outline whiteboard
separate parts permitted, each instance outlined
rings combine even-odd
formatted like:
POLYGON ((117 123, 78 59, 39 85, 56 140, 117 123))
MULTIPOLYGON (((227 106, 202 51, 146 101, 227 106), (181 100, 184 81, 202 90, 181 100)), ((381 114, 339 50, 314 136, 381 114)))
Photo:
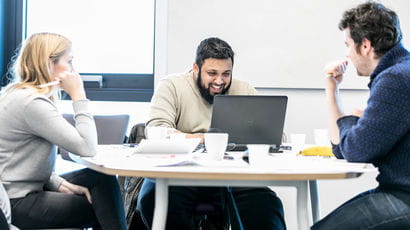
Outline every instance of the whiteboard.
MULTIPOLYGON (((340 59, 344 59, 346 51, 343 34, 338 28, 338 24, 343 12, 361 2, 356 0, 301 0, 287 1, 265 0, 170 0, 168 4, 167 41, 167 73, 174 73, 181 72, 191 67, 194 61, 196 48, 202 39, 215 36, 228 42, 235 52, 235 60, 233 74, 235 78, 247 81, 256 87, 267 88, 324 88, 324 82, 322 70, 326 63, 340 59)), ((409 15, 410 1, 404 0, 386 0, 381 2, 397 12, 401 21, 401 26, 405 45, 410 43, 406 35, 410 35, 410 13, 409 15)), ((350 66, 346 79, 342 86, 343 88, 360 89, 365 89, 369 80, 367 77, 358 77, 352 64, 350 66)))

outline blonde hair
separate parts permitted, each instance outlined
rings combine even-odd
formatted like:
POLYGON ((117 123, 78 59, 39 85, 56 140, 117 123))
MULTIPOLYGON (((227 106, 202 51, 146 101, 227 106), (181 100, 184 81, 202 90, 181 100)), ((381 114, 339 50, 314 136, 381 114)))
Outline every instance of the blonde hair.
POLYGON ((15 59, 12 69, 12 74, 15 84, 13 84, 15 88, 34 88, 38 93, 47 95, 52 94, 53 87, 40 88, 39 85, 47 83, 54 80, 51 74, 49 62, 51 61, 55 63, 59 61, 59 58, 71 49, 72 44, 70 40, 64 36, 52 33, 37 33, 30 36, 23 44, 15 59))

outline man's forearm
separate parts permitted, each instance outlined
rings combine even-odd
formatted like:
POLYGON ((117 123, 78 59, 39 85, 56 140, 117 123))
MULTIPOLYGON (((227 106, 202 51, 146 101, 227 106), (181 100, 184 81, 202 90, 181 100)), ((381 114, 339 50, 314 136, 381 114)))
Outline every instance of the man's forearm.
POLYGON ((339 129, 337 125, 337 120, 340 118, 344 116, 342 109, 342 105, 340 100, 339 91, 337 90, 332 91, 326 90, 326 94, 328 110, 328 122, 329 136, 333 144, 339 144, 340 140, 339 131, 339 129))

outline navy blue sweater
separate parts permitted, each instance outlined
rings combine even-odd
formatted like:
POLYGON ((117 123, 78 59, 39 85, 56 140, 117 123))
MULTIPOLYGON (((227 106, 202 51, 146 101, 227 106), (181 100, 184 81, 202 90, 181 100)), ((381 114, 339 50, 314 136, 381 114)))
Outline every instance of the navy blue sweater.
POLYGON ((340 132, 340 143, 333 146, 333 152, 337 158, 343 158, 350 162, 364 162, 371 163, 379 169, 379 175, 376 177, 380 188, 389 189, 410 191, 410 54, 400 43, 386 53, 381 59, 378 65, 371 75, 369 84, 370 94, 366 108, 361 118, 354 116, 347 116, 340 118, 337 122, 340 132))

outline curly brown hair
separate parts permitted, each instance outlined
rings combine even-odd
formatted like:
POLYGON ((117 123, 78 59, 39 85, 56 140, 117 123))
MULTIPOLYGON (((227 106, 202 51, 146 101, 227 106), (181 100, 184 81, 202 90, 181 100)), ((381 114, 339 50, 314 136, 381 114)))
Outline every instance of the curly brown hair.
POLYGON ((377 2, 369 1, 349 10, 345 11, 338 27, 342 30, 349 28, 351 37, 355 43, 357 48, 362 43, 363 39, 368 39, 374 48, 376 54, 380 57, 397 44, 401 42, 402 36, 399 19, 396 13, 392 10, 377 2))

